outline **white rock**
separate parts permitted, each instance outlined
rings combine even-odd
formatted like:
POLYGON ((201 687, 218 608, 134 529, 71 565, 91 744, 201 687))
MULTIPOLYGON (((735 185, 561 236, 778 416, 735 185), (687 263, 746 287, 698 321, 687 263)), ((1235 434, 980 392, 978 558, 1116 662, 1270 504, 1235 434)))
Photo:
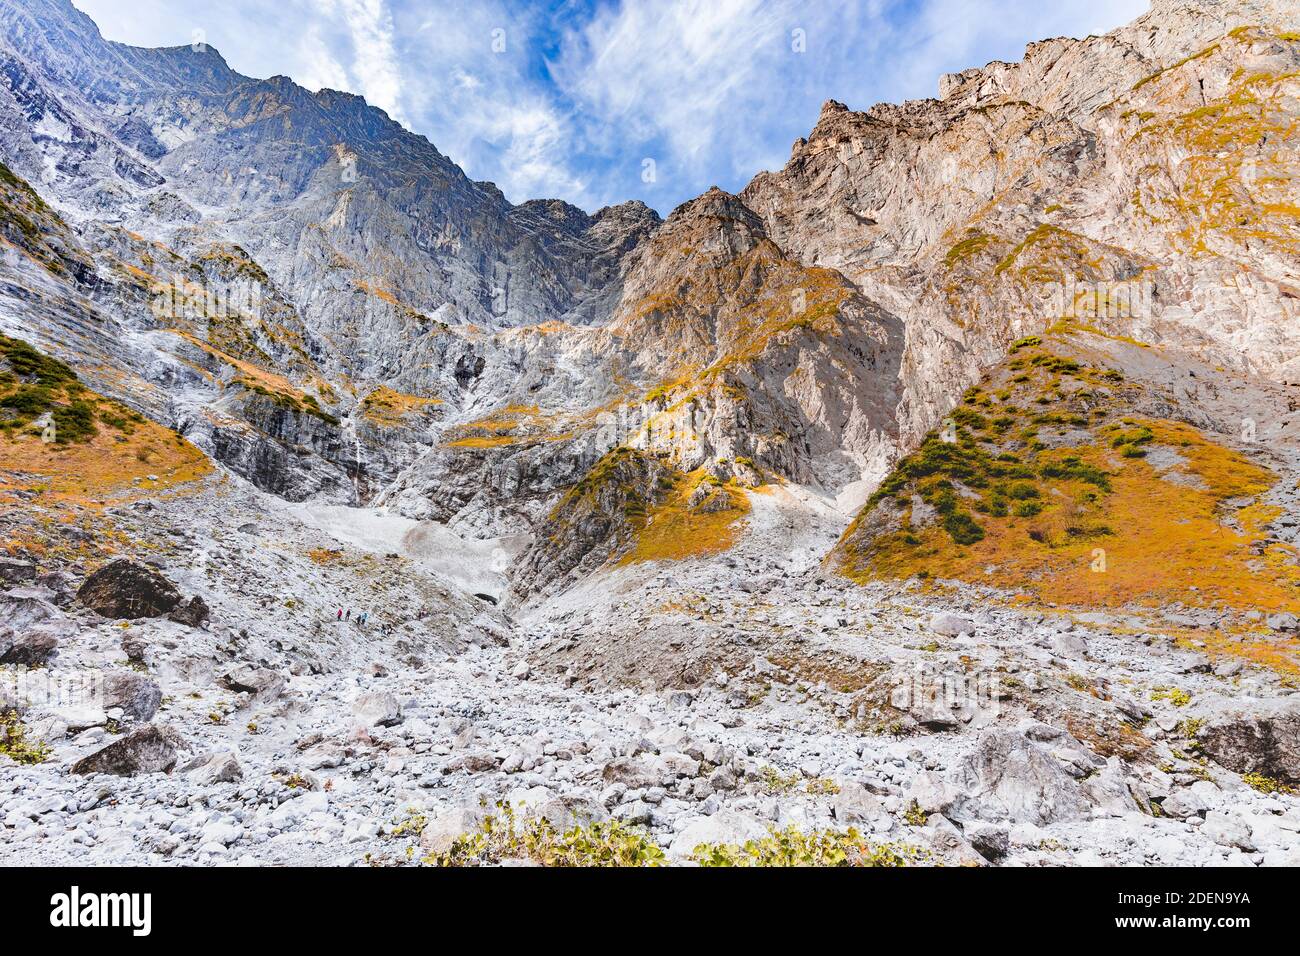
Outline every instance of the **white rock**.
POLYGON ((352 712, 358 723, 364 727, 393 726, 402 722, 403 713, 401 705, 397 698, 391 693, 379 691, 360 694, 353 703, 352 712))
POLYGON ((768 835, 769 829, 757 818, 731 810, 720 810, 712 815, 698 817, 691 821, 677 833, 669 849, 669 856, 679 860, 688 858, 700 844, 711 844, 742 845, 748 841, 762 839, 768 835))

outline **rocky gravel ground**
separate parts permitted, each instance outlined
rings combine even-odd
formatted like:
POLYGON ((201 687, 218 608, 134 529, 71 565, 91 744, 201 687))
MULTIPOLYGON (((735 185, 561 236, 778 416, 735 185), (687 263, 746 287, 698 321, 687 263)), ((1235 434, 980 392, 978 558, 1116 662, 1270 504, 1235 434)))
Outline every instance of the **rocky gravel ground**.
POLYGON ((367 551, 336 539, 233 478, 219 478, 196 493, 126 505, 105 517, 129 545, 132 573, 83 581, 89 568, 4 563, 2 646, 6 689, 29 741, 48 745, 46 761, 28 765, 0 755, 0 863, 25 864, 412 864, 473 826, 500 800, 564 827, 609 818, 642 828, 679 863, 700 843, 742 843, 778 827, 858 829, 874 842, 918 847, 927 862, 955 864, 1300 865, 1300 799, 1285 790, 1300 777, 1300 699, 1279 675, 1111 616, 1021 611, 972 589, 923 591, 914 584, 859 588, 819 567, 834 517, 818 502, 783 491, 755 509, 750 534, 723 559, 616 568, 541 606, 509 609, 463 592, 403 550, 367 551), (171 609, 130 622, 107 618, 85 604, 127 598, 171 609))

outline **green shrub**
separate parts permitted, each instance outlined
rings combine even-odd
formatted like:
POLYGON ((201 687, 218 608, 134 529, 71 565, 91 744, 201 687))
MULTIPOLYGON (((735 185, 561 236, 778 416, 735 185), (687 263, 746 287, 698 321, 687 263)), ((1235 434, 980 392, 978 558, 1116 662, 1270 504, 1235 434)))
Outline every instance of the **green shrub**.
POLYGON ((3 427, 6 432, 24 427, 49 412, 55 424, 57 442, 61 444, 86 440, 95 435, 96 408, 90 402, 79 397, 85 391, 74 372, 65 364, 43 354, 25 342, 0 335, 0 357, 7 361, 12 371, 6 372, 0 387, 0 408, 11 409, 15 417, 4 420, 3 427))
POLYGON ((692 853, 691 860, 704 867, 902 867, 924 860, 926 853, 916 848, 897 844, 869 845, 854 828, 841 832, 825 830, 805 834, 793 826, 782 830, 773 830, 768 837, 746 842, 743 846, 731 844, 700 844, 692 853))
POLYGON ((1078 456, 1067 456, 1059 461, 1047 463, 1041 467, 1040 474, 1045 478, 1052 478, 1074 480, 1092 484, 1106 491, 1111 489, 1109 475, 1104 471, 1090 464, 1083 462, 1078 456))
POLYGON ((425 857, 424 862, 440 867, 491 865, 514 859, 527 859, 544 866, 563 867, 625 867, 662 866, 665 860, 663 850, 641 833, 615 821, 575 827, 561 834, 545 819, 518 820, 513 809, 504 803, 497 803, 498 813, 487 817, 478 828, 457 838, 446 852, 425 857))
POLYGON ((79 399, 74 401, 68 405, 55 407, 51 415, 56 427, 56 439, 59 444, 83 441, 92 437, 98 432, 95 426, 95 408, 87 402, 79 399))
POLYGON ((25 727, 21 722, 16 711, 11 710, 6 712, 0 712, 0 753, 21 764, 36 764, 44 762, 49 757, 50 749, 46 744, 27 740, 25 727))
POLYGON ((1242 775, 1243 782, 1260 792, 1266 794, 1293 794, 1294 789, 1272 778, 1257 772, 1249 772, 1242 775))
POLYGON ((1119 431, 1112 439, 1111 446, 1118 449, 1126 445, 1136 445, 1147 444, 1153 441, 1155 437, 1151 429, 1142 426, 1130 431, 1119 431))
POLYGON ((928 820, 928 814, 920 806, 916 800, 913 800, 906 809, 903 814, 904 820, 908 825, 916 827, 925 826, 928 820))
POLYGON ((1156 687, 1150 695, 1150 700, 1155 701, 1168 700, 1174 707, 1183 707, 1190 703, 1192 698, 1191 693, 1180 688, 1166 687, 1156 687))
POLYGON ((45 355, 26 342, 0 335, 0 355, 6 359, 17 375, 23 378, 35 377, 37 384, 48 388, 77 382, 77 377, 70 367, 58 360, 45 355))
POLYGON ((945 516, 943 524, 945 529, 958 545, 968 545, 976 543, 985 537, 984 529, 973 519, 969 513, 962 511, 955 511, 945 516))
POLYGON ((987 425, 987 421, 983 416, 976 412, 966 408, 959 407, 954 409, 951 415, 952 420, 957 424, 975 430, 983 430, 987 425))
POLYGON ((785 775, 775 768, 770 766, 764 766, 761 771, 763 791, 769 795, 778 795, 790 792, 796 788, 802 779, 801 773, 795 772, 785 775))
POLYGON ((1040 494, 1038 488, 1032 483, 1025 481, 1019 481, 1008 484, 1003 493, 1008 497, 1020 501, 1039 498, 1040 494))

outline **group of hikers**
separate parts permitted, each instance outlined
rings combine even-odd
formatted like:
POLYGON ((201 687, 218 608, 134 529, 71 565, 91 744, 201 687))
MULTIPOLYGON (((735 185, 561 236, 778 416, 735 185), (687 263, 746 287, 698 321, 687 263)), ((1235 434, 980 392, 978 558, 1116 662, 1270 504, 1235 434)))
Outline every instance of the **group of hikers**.
MULTIPOLYGON (((335 619, 340 622, 347 621, 355 621, 357 625, 363 628, 371 621, 369 611, 358 611, 354 618, 352 608, 339 607, 335 619)), ((422 621, 429 615, 428 607, 421 607, 416 613, 416 620, 422 621)), ((381 633, 387 633, 390 626, 381 620, 378 626, 381 633)))

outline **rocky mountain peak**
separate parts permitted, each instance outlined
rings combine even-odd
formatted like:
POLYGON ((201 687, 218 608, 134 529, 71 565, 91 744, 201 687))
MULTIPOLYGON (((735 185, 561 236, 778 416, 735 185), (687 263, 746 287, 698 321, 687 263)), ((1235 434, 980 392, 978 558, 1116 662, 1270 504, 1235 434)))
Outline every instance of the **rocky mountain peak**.
POLYGON ((733 256, 751 248, 766 236, 761 219, 738 197, 714 186, 700 196, 681 205, 672 211, 655 237, 655 243, 663 246, 686 243, 704 253, 733 256))
POLYGON ((516 207, 516 211, 521 215, 533 215, 540 216, 556 226, 574 233, 580 233, 591 226, 593 219, 579 208, 560 199, 536 199, 527 201, 516 207))

